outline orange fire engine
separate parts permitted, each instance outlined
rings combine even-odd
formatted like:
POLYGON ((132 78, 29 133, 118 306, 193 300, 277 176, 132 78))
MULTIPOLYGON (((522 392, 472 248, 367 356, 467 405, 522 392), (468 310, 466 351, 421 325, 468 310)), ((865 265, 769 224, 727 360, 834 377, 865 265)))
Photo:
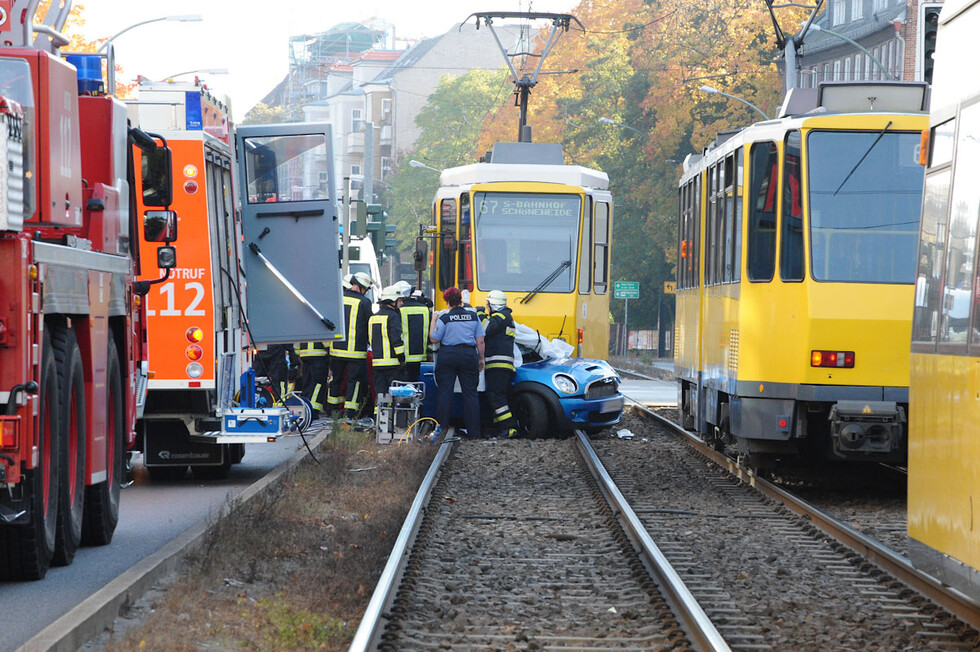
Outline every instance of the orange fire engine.
MULTIPOLYGON (((165 139, 173 153, 172 168, 174 186, 173 206, 179 216, 177 234, 180 256, 167 281, 154 286, 147 297, 148 333, 148 394, 137 444, 153 477, 182 477, 189 466, 198 477, 224 477, 244 453, 244 441, 265 442, 265 437, 244 438, 214 437, 209 434, 221 430, 221 414, 232 404, 239 377, 249 367, 251 358, 244 320, 244 281, 241 258, 242 230, 232 185, 234 167, 230 115, 227 104, 210 93, 200 82, 154 82, 141 80, 136 101, 129 104, 130 117, 145 129, 165 139)), ((140 249, 145 256, 151 251, 153 244, 141 238, 140 249)), ((141 209, 146 207, 146 193, 138 193, 141 209)))

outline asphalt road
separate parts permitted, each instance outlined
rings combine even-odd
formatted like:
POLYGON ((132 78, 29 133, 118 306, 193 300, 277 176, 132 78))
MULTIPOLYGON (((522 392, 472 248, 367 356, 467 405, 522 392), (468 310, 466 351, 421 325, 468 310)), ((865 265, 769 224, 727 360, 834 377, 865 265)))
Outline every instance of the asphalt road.
POLYGON ((71 566, 50 569, 45 579, 37 582, 0 583, 0 612, 3 616, 0 631, 0 650, 15 649, 136 563, 155 552, 219 508, 228 498, 233 497, 290 457, 304 445, 299 437, 287 437, 274 444, 247 446, 243 463, 233 466, 229 479, 216 481, 197 481, 189 472, 182 480, 164 483, 137 483, 123 490, 120 509, 120 521, 111 544, 100 547, 86 547, 79 550, 71 566))

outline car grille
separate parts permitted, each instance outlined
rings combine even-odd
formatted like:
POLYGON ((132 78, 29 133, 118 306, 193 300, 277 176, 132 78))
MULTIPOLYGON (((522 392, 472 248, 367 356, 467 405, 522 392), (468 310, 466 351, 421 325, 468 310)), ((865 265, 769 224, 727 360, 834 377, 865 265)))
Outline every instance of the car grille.
POLYGON ((585 398, 590 400, 614 396, 618 394, 618 383, 615 378, 608 378, 596 381, 590 384, 586 390, 585 398))

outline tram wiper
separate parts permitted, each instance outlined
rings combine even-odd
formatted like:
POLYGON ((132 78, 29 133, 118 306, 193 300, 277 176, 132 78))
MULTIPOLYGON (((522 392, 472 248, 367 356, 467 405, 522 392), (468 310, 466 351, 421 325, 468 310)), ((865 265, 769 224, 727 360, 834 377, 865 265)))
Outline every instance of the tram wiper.
POLYGON ((558 277, 563 271, 571 266, 571 260, 566 260, 561 262, 555 270, 550 274, 530 292, 524 296, 519 301, 520 304, 526 304, 538 294, 558 278, 558 277))
POLYGON ((843 186, 849 179, 881 139, 888 129, 893 123, 893 121, 889 121, 878 135, 877 137, 857 163, 853 167, 838 187, 832 195, 836 196, 843 186))

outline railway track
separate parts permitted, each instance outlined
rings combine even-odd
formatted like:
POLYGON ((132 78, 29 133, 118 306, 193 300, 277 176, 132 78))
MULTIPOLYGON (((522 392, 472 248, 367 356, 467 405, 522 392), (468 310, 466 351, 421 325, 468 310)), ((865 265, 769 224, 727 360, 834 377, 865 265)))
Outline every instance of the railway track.
POLYGON ((492 443, 470 441, 444 444, 419 494, 350 649, 491 648, 660 649, 669 648, 728 649, 725 643, 633 515, 591 451, 588 438, 581 434, 576 440, 511 441, 492 443))
MULTIPOLYGON (((676 490, 694 504, 700 491, 708 501, 694 512, 740 518, 746 504, 766 504, 770 516, 762 517, 750 510, 744 517, 761 521, 753 534, 754 538, 771 526, 775 529, 758 543, 757 548, 771 550, 759 572, 783 572, 794 590, 789 595, 797 591, 800 580, 792 575, 805 577, 807 556, 823 561, 830 575, 844 582, 838 590, 843 597, 849 584, 858 597, 850 596, 836 608, 831 605, 808 613, 806 626, 825 615, 846 630, 846 619, 864 610, 863 603, 872 609, 864 616, 857 616, 861 627, 853 630, 871 634, 878 620, 877 614, 888 613, 900 626, 885 626, 884 637, 902 631, 897 640, 872 636, 861 645, 891 640, 887 646, 963 647, 970 649, 978 645, 977 629, 980 624, 980 606, 913 568, 906 557, 875 539, 894 541, 904 551, 904 514, 899 518, 893 509, 862 509, 856 506, 863 498, 852 499, 853 505, 824 505, 846 515, 858 514, 864 530, 874 534, 873 538, 831 516, 787 490, 756 476, 661 415, 641 407, 639 412, 658 426, 650 432, 635 433, 655 445, 659 457, 670 454, 678 459, 669 473, 676 490), (797 545, 803 550, 797 571, 782 558, 797 545), (869 518, 868 513, 881 511, 884 516, 869 518), (686 452, 693 446, 697 459, 686 452), (717 494, 713 505, 706 496, 717 494)), ((606 449, 629 443, 609 440, 597 446, 612 474, 641 515, 645 513, 639 496, 630 489, 651 484, 651 469, 633 469, 631 460, 648 458, 634 451, 627 457, 606 449)), ((738 535, 736 531, 717 537, 727 524, 707 528, 699 537, 698 548, 726 548, 738 535)), ((677 532, 678 523, 665 525, 661 516, 643 520, 652 529, 677 532)), ((721 556, 713 556, 700 567, 720 565, 721 556)), ((787 619, 779 616, 776 624, 781 626, 787 619)), ((735 600, 750 605, 749 598, 735 600)), ((779 630, 769 625, 770 633, 779 630)))

